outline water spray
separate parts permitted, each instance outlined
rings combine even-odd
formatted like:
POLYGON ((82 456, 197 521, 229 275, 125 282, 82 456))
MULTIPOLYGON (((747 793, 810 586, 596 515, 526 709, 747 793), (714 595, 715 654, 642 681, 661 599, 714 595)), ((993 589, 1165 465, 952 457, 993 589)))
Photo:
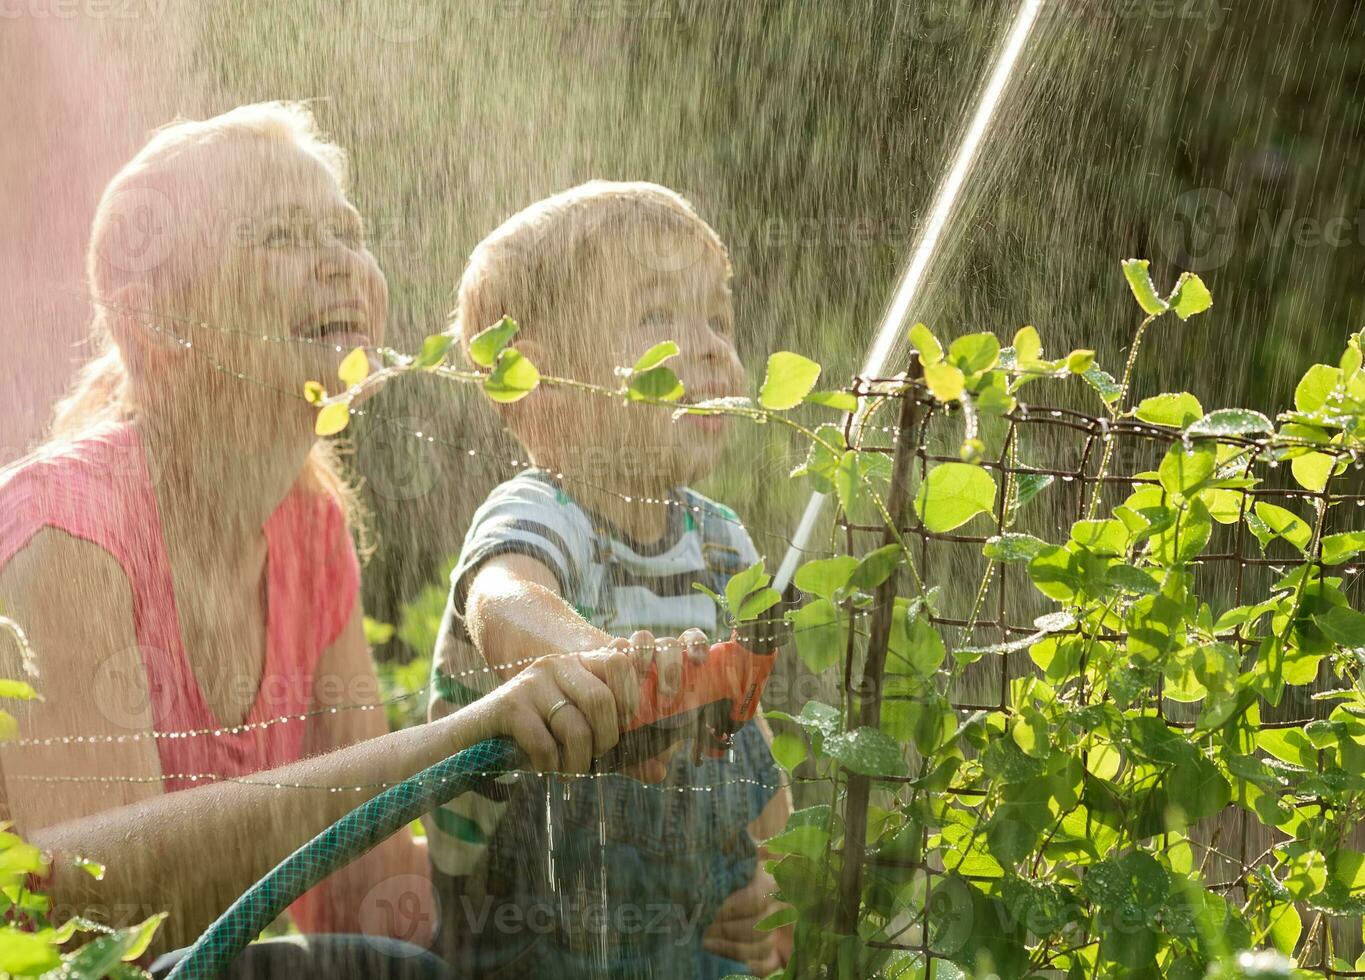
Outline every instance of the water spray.
MULTIPOLYGON (((926 222, 921 228, 909 260, 859 374, 872 379, 884 373, 891 354, 923 286, 926 273, 940 250, 942 237, 1002 101, 1010 86, 1016 66, 1038 21, 1045 0, 1024 0, 1006 37, 950 169, 936 193, 926 222)), ((785 594, 816 532, 828 498, 824 493, 815 492, 808 501, 791 544, 775 576, 772 587, 785 594)), ((854 439, 862 424, 868 404, 865 399, 855 414, 850 432, 854 439)))

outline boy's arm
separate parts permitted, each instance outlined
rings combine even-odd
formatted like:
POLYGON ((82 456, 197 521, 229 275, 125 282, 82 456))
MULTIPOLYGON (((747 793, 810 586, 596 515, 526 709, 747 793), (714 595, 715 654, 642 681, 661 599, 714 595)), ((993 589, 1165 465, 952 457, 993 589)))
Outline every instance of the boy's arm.
POLYGON ((557 575, 542 562, 528 555, 510 553, 492 556, 477 568, 466 595, 464 621, 470 637, 487 662, 505 681, 525 667, 527 660, 548 654, 587 651, 608 646, 614 638, 591 625, 560 596, 557 575))
MULTIPOLYGON (((469 586, 465 602, 465 629, 485 660, 505 681, 524 668, 531 659, 551 653, 571 653, 622 645, 622 640, 591 625, 560 595, 558 578, 550 568, 532 556, 509 553, 493 556, 478 567, 469 586)), ((628 642, 648 647, 632 659, 643 673, 652 662, 657 664, 659 699, 665 704, 678 693, 685 654, 704 659, 708 642, 701 630, 689 630, 680 637, 656 637, 641 630, 631 636, 628 642)))

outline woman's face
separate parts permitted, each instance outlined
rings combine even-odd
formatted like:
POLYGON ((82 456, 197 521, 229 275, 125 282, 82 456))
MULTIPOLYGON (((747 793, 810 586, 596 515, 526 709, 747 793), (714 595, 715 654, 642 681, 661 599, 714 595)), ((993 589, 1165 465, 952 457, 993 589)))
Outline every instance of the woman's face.
POLYGON ((384 277, 365 243, 362 220, 325 164, 301 148, 262 140, 235 144, 231 153, 219 154, 201 178, 203 192, 193 197, 217 204, 185 217, 187 226, 200 229, 201 240, 185 243, 195 256, 185 298, 192 315, 209 325, 184 333, 204 355, 192 359, 215 375, 215 386, 248 401, 264 398, 291 417, 311 420, 314 409, 301 399, 306 381, 317 380, 334 393, 344 388, 336 373, 342 359, 356 347, 373 348, 383 344, 387 313, 387 289, 384 277))

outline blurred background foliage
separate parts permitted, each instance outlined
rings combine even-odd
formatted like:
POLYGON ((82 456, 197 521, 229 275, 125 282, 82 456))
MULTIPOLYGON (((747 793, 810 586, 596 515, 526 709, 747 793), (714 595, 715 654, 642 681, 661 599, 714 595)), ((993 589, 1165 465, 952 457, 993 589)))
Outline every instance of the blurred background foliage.
MULTIPOLYGON (((101 35, 131 58, 155 57, 177 84, 149 91, 134 116, 155 122, 270 98, 314 98, 322 123, 352 155, 355 198, 391 288, 390 342, 407 350, 444 326, 465 258, 483 234, 530 201, 592 177, 652 179, 684 192, 732 247, 741 351, 756 383, 768 351, 791 348, 822 361, 833 384, 856 371, 1017 3, 1000 0, 745 0, 403 0, 232 1, 169 7, 141 30, 106 24, 101 35)), ((1050 0, 913 314, 945 337, 988 328, 1007 340, 1022 323, 1037 323, 1053 354, 1088 346, 1117 375, 1136 320, 1117 266, 1122 256, 1150 257, 1160 286, 1185 268, 1203 273, 1218 301, 1210 316, 1151 340, 1137 378, 1136 394, 1191 389, 1210 408, 1241 404, 1275 413, 1307 365, 1339 353, 1365 302, 1364 33, 1355 0, 1050 0)), ((377 620, 400 622, 400 640, 380 648, 392 659, 426 652, 434 626, 397 613, 404 601, 439 616, 442 567, 457 550, 470 515, 516 455, 477 393, 424 377, 389 386, 350 433, 377 546, 364 574, 366 607, 377 620), (442 442, 420 445, 407 434, 420 428, 442 442)), ((772 563, 779 561, 805 495, 786 478, 799 453, 782 433, 752 429, 704 489, 737 507, 772 563)))

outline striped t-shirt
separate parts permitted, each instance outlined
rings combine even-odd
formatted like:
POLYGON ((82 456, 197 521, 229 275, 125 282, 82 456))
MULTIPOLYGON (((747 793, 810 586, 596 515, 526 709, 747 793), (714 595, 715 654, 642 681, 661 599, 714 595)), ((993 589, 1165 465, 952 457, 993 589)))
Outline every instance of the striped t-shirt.
MULTIPOLYGON (((712 599, 692 587, 698 582, 722 594, 728 578, 759 560, 752 541, 733 510, 685 487, 675 490, 667 506, 667 532, 656 543, 640 544, 605 520, 584 510, 546 471, 531 469, 498 486, 476 512, 451 577, 451 588, 433 661, 429 717, 441 717, 491 691, 499 681, 469 638, 463 620, 466 594, 480 564, 499 554, 524 554, 536 558, 556 575, 561 595, 591 624, 616 637, 644 629, 659 637, 674 636, 695 627, 717 640, 717 609, 712 599)), ((479 793, 466 793, 427 818, 430 854, 436 869, 454 877, 471 874, 481 858, 507 804, 479 793)))

